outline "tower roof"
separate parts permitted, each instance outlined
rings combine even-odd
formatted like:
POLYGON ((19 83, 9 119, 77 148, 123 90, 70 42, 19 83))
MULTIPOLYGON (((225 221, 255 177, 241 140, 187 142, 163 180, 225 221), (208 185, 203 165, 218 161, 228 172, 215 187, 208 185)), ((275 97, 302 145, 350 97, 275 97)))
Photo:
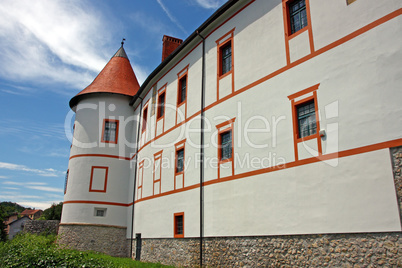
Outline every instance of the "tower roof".
POLYGON ((140 87, 139 84, 123 46, 123 41, 122 45, 90 85, 80 92, 70 100, 70 107, 72 108, 77 105, 79 101, 81 96, 88 94, 95 93, 109 93, 125 95, 130 96, 134 96, 137 92, 140 87))

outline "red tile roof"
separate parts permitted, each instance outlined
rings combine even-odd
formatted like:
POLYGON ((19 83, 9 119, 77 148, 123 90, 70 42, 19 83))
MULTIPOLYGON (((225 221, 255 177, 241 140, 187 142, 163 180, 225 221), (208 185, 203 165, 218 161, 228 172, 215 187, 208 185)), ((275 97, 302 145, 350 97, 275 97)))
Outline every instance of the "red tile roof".
POLYGON ((25 210, 20 214, 23 215, 32 215, 42 210, 31 210, 27 209, 25 210))
POLYGON ((109 93, 120 94, 130 96, 134 96, 137 92, 140 86, 127 56, 122 45, 115 54, 110 60, 104 68, 90 85, 80 92, 74 97, 70 101, 70 107, 72 108, 77 105, 81 96, 86 94, 95 93, 109 93))

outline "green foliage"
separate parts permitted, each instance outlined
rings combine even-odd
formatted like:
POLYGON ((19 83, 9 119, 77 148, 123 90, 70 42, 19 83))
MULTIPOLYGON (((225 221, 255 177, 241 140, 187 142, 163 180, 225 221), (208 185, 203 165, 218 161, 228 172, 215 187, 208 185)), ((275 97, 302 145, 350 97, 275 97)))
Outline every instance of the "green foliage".
POLYGON ((55 242, 57 236, 39 236, 31 234, 22 234, 16 236, 13 240, 6 242, 0 242, 0 268, 23 267, 67 267, 71 268, 76 267, 117 267, 136 267, 151 268, 168 267, 158 264, 153 264, 137 262, 127 258, 118 258, 92 252, 82 252, 74 250, 60 248, 55 242))
POLYGON ((10 215, 15 212, 20 213, 24 211, 26 209, 32 209, 30 208, 26 208, 16 203, 10 202, 1 202, 0 204, 3 209, 6 216, 10 215))
POLYGON ((42 215, 39 219, 40 220, 60 220, 61 218, 62 209, 63 203, 61 202, 58 204, 52 204, 52 206, 44 211, 42 215))
POLYGON ((5 228, 6 230, 6 224, 4 222, 6 215, 6 214, 2 205, 0 203, 0 241, 6 241, 7 239, 7 234, 5 228))

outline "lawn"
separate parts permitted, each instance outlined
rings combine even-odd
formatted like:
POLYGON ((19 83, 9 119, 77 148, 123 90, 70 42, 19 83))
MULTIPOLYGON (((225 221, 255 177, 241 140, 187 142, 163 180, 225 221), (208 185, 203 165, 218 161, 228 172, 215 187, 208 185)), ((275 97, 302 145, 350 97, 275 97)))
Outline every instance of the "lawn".
POLYGON ((17 235, 13 240, 5 242, 0 242, 0 267, 67 267, 81 267, 132 267, 149 268, 170 267, 159 264, 145 263, 131 260, 130 258, 119 258, 93 252, 83 252, 75 250, 61 248, 55 243, 56 237, 55 235, 43 236, 28 234, 23 234, 21 235, 17 235))

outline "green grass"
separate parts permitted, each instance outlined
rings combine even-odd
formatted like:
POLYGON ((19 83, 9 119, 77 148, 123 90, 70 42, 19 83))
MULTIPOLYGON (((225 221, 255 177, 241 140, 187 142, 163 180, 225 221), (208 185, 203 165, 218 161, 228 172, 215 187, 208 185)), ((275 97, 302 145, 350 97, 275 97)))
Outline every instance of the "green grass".
POLYGON ((60 248, 55 242, 56 236, 52 235, 48 236, 40 236, 29 234, 24 234, 22 235, 17 235, 13 240, 5 242, 0 242, 0 267, 66 267, 72 268, 75 267, 130 267, 151 268, 168 267, 160 264, 144 263, 134 261, 129 258, 123 258, 111 257, 107 255, 91 252, 82 252, 75 250, 60 248))

